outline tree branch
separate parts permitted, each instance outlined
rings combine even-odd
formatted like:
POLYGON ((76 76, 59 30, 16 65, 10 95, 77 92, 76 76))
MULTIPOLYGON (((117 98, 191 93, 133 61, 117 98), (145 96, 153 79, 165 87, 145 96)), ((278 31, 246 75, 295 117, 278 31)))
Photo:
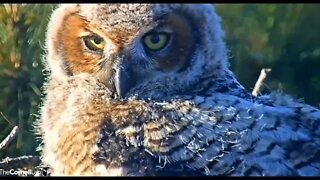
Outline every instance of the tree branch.
POLYGON ((40 157, 38 156, 34 156, 28 155, 30 156, 22 156, 14 158, 10 158, 8 157, 4 159, 0 162, 0 169, 8 170, 11 169, 19 169, 30 168, 34 168, 38 166, 41 162, 40 157))
POLYGON ((19 131, 19 130, 18 126, 14 126, 14 127, 9 134, 0 144, 0 150, 3 149, 9 145, 17 135, 19 131))
POLYGON ((260 91, 261 88, 264 81, 267 76, 268 73, 271 72, 271 69, 267 68, 262 68, 261 72, 260 73, 259 77, 256 83, 252 92, 253 95, 256 96, 257 96, 260 91))

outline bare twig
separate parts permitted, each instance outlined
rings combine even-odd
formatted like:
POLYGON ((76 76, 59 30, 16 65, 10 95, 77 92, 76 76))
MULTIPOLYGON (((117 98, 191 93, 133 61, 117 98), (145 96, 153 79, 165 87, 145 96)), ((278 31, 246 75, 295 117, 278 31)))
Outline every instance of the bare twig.
POLYGON ((0 143, 0 150, 6 147, 7 147, 8 144, 13 141, 13 140, 17 135, 19 131, 19 130, 18 126, 15 126, 11 131, 9 135, 0 143))
POLYGON ((30 156, 22 156, 14 158, 10 158, 8 157, 4 159, 0 162, 0 169, 6 169, 4 170, 11 169, 20 169, 29 168, 33 168, 37 167, 40 163, 41 161, 39 156, 34 156, 28 155, 30 156))
POLYGON ((260 73, 259 77, 256 83, 252 92, 253 95, 256 96, 257 96, 265 79, 266 78, 268 73, 271 72, 271 69, 267 68, 263 68, 260 73))
POLYGON ((9 134, 0 144, 0 150, 3 149, 9 145, 9 143, 13 141, 13 140, 17 135, 19 131, 19 130, 18 126, 14 125, 14 123, 13 123, 5 117, 3 113, 1 111, 0 113, 4 120, 5 119, 12 127, 13 125, 13 128, 9 134))

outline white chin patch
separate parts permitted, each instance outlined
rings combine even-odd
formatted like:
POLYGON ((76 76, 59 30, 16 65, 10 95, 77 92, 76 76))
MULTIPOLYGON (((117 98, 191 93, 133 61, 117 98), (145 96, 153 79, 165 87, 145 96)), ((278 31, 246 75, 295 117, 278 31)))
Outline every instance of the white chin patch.
POLYGON ((101 176, 120 176, 124 175, 124 172, 122 167, 116 168, 106 168, 105 165, 101 164, 99 165, 97 165, 96 168, 96 173, 101 176))

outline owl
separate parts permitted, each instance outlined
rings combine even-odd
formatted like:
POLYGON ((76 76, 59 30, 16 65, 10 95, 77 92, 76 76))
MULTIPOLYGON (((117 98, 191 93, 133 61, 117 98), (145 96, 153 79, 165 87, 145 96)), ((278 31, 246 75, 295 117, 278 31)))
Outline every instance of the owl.
POLYGON ((208 4, 62 4, 53 12, 47 29, 45 64, 47 76, 44 86, 44 98, 41 107, 40 116, 35 125, 39 139, 42 163, 50 168, 52 175, 142 176, 199 176, 203 175, 218 176, 305 176, 320 175, 320 110, 283 94, 275 93, 256 97, 244 88, 229 69, 228 54, 221 25, 221 18, 217 15, 213 6, 208 4))

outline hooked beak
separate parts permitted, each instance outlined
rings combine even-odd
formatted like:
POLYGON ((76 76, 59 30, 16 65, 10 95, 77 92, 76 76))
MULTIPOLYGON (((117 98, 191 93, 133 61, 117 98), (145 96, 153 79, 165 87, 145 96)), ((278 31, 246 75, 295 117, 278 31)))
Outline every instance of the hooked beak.
POLYGON ((130 66, 128 60, 129 59, 123 58, 120 63, 116 70, 114 79, 115 87, 117 95, 121 98, 125 97, 126 94, 131 88, 134 84, 134 79, 132 75, 132 71, 130 70, 130 66))

